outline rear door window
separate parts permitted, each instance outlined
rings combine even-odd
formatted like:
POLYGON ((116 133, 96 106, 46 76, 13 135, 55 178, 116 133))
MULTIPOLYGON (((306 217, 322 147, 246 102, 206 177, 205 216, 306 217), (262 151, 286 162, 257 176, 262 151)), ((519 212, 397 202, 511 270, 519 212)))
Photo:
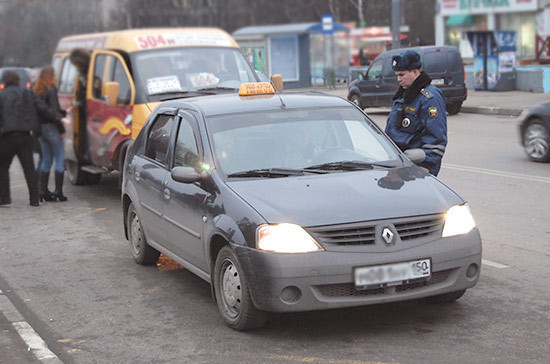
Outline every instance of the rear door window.
POLYGON ((447 59, 444 52, 438 51, 433 52, 426 52, 423 57, 422 61, 423 65, 423 70, 428 73, 442 73, 446 72, 447 68, 447 59))
POLYGON ((462 64, 461 59, 461 57, 459 53, 454 51, 449 51, 451 52, 446 52, 447 63, 448 71, 451 72, 457 72, 461 71, 462 64))

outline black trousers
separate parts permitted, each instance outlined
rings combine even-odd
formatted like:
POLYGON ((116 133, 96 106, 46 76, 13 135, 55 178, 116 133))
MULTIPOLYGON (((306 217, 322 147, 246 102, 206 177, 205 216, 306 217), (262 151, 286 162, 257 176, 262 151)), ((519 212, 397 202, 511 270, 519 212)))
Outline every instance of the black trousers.
POLYGON ((39 203, 39 193, 37 175, 34 165, 33 154, 33 138, 30 133, 20 132, 13 132, 0 136, 0 202, 4 204, 11 203, 9 169, 14 157, 17 156, 22 166, 29 192, 30 203, 39 203))

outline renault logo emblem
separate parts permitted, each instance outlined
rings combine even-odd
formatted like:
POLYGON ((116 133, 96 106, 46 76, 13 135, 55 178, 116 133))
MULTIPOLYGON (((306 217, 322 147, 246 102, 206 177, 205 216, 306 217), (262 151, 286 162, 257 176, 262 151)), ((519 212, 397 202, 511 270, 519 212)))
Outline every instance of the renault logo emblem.
POLYGON ((389 245, 391 244, 393 240, 394 234, 390 229, 386 227, 386 228, 383 229, 382 233, 382 237, 387 245, 389 245))

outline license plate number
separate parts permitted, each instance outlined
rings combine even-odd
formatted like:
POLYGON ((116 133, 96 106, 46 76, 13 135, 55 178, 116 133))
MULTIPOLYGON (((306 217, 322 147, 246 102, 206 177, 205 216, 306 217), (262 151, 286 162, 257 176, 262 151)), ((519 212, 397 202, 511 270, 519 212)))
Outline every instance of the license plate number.
POLYGON ((433 79, 432 82, 433 85, 444 85, 444 79, 440 78, 438 79, 433 79))
POLYGON ((412 280, 421 279, 428 279, 431 275, 431 263, 430 259, 421 259, 412 261, 390 264, 363 267, 359 267, 354 270, 354 278, 356 289, 363 289, 377 287, 391 286, 405 284, 412 280))

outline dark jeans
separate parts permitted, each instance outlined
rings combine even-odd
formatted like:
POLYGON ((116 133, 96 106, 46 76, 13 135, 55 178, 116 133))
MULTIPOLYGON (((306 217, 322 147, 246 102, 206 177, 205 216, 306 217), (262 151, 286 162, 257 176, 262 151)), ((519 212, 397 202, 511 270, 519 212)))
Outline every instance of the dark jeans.
POLYGON ((10 188, 9 169, 14 157, 17 156, 22 166, 29 191, 30 202, 38 204, 39 200, 39 195, 37 175, 34 165, 33 154, 33 138, 30 133, 20 132, 13 132, 0 136, 0 202, 5 204, 11 202, 10 188))

